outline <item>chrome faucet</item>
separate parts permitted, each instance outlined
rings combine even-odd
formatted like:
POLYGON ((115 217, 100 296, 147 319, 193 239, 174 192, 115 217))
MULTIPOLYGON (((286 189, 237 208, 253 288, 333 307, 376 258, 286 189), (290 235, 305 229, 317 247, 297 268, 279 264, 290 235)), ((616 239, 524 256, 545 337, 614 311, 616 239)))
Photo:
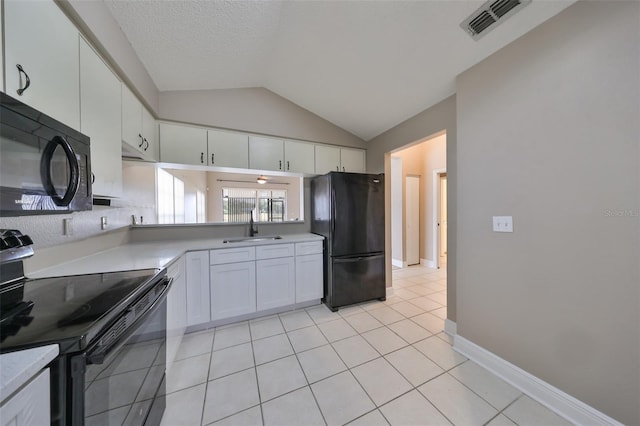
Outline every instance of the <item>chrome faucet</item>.
POLYGON ((254 234, 258 234, 258 230, 256 225, 254 228, 253 211, 252 209, 249 223, 249 236, 252 237, 256 235, 254 234))

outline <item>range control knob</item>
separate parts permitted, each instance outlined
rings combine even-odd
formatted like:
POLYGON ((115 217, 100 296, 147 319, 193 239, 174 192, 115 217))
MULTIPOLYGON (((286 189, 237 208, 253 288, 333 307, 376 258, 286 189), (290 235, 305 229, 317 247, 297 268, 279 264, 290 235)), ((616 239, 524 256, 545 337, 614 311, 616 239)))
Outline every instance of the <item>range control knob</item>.
POLYGON ((24 247, 25 246, 31 245, 33 244, 33 240, 27 235, 23 235, 19 237, 18 237, 24 247))
POLYGON ((22 246, 22 242, 20 241, 19 237, 12 235, 4 238, 4 242, 7 244, 8 248, 14 248, 22 246))

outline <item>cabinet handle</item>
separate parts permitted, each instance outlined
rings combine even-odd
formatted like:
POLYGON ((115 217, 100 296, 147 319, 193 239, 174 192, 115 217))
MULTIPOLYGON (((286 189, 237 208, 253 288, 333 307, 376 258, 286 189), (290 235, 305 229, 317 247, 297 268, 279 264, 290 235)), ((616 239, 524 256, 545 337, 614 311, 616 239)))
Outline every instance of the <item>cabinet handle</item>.
POLYGON ((144 145, 146 146, 142 149, 146 152, 149 147, 149 143, 147 139, 145 138, 143 138, 144 141, 146 145, 144 145))
POLYGON ((211 163, 214 164, 215 164, 214 157, 215 154, 213 152, 211 155, 211 163))
POLYGON ((30 85, 30 79, 28 75, 20 64, 17 64, 17 67, 19 74, 24 74, 25 78, 25 87, 17 89, 17 93, 20 97, 27 90, 30 85))
POLYGON ((336 166, 336 171, 339 171, 339 166, 336 166))
POLYGON ((92 171, 91 176, 92 178, 91 181, 93 185, 95 182, 95 175, 92 171))
POLYGON ((140 148, 142 148, 144 144, 144 140, 141 134, 139 132, 140 143, 138 146, 140 148))
POLYGON ((346 172, 344 165, 342 168, 343 168, 343 172, 346 172))
POLYGON ((290 170, 290 162, 291 161, 287 160, 287 170, 290 170))
POLYGON ((279 160, 279 170, 282 170, 282 160, 279 160))
POLYGON ((202 165, 204 162, 204 154, 205 153, 201 152, 201 158, 200 158, 202 165))

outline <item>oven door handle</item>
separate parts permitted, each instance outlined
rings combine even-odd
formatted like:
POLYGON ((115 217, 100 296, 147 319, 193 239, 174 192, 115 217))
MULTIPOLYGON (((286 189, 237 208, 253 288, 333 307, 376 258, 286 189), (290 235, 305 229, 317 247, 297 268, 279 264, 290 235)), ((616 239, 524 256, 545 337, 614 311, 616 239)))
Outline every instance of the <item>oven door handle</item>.
MULTIPOLYGON (((117 339, 110 346, 101 346, 99 343, 88 349, 86 356, 86 360, 87 364, 103 364, 113 354, 117 354, 129 339, 138 329, 141 323, 143 322, 151 315, 155 312, 166 297, 173 280, 173 278, 165 277, 163 279, 165 286, 160 295, 145 311, 144 314, 140 315, 132 325, 117 339)), ((128 308, 125 312, 129 312, 128 308)))

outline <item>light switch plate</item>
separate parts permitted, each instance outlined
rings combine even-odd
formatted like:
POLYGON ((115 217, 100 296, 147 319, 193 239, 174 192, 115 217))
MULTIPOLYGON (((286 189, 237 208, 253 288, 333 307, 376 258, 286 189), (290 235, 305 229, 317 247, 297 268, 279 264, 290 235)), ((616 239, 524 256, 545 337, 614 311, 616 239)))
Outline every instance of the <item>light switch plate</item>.
POLYGON ((493 216, 493 232, 513 232, 513 220, 512 216, 493 216))

